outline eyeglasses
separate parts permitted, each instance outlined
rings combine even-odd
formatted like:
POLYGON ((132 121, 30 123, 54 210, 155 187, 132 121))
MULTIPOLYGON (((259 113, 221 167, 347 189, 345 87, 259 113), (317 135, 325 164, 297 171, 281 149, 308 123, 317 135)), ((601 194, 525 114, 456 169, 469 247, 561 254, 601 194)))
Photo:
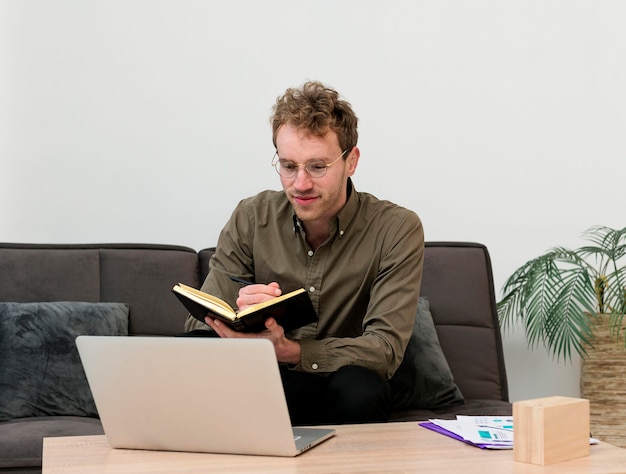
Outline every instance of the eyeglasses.
POLYGON ((324 176, 329 168, 343 157, 352 148, 348 148, 335 160, 328 164, 321 159, 315 159, 308 161, 304 164, 297 164, 291 161, 279 159, 278 152, 275 153, 272 161, 272 165, 280 176, 286 178, 292 178, 296 176, 297 172, 300 167, 304 168, 311 178, 320 178, 324 176))

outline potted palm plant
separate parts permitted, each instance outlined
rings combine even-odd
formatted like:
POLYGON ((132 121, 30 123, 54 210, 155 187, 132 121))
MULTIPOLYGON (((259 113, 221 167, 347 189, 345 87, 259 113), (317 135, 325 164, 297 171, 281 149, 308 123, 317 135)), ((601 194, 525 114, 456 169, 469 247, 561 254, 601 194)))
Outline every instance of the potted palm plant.
POLYGON ((626 387, 622 382, 626 366, 626 331, 624 327, 626 312, 626 228, 618 230, 603 226, 595 226, 585 232, 582 237, 592 244, 573 250, 562 247, 556 247, 522 265, 503 283, 503 299, 497 303, 498 313, 503 331, 518 323, 523 324, 530 348, 543 344, 553 357, 570 361, 575 353, 582 358, 581 395, 591 400, 592 429, 606 432, 605 440, 621 445, 626 445, 626 430, 623 425, 607 431, 607 423, 618 418, 621 425, 626 416, 616 417, 615 408, 626 406, 626 387), (622 403, 615 399, 622 396, 622 403))

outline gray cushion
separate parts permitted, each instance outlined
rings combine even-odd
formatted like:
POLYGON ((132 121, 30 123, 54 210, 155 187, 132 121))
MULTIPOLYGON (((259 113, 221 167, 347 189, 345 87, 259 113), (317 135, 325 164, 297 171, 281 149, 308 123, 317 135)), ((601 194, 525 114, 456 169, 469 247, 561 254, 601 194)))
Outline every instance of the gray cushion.
POLYGON ((59 415, 82 416, 97 416, 97 412, 75 344, 75 338, 79 335, 128 335, 128 305, 119 303, 52 302, 48 303, 0 303, 0 422, 16 418, 59 415))
POLYGON ((428 300, 424 297, 420 297, 413 332, 404 355, 404 359, 396 372, 389 382, 392 388, 393 395, 394 409, 440 408, 464 403, 464 399, 456 384, 444 354, 441 348, 429 306, 428 300))

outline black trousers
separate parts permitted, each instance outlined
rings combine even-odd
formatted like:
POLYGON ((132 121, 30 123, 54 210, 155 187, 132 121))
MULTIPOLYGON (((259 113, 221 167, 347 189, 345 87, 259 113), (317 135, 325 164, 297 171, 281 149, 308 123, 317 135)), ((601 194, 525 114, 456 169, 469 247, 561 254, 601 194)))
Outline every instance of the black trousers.
POLYGON ((299 425, 341 424, 383 422, 388 421, 391 411, 391 389, 387 382, 377 374, 368 369, 358 366, 346 366, 327 376, 322 376, 290 370, 286 366, 281 366, 281 376, 292 424, 299 425))

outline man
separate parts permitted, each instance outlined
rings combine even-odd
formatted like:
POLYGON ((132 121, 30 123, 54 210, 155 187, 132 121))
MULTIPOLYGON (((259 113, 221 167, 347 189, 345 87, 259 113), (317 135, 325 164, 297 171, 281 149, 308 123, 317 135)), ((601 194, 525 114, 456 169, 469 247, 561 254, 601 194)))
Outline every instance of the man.
MULTIPOLYGON (((301 287, 308 291, 319 318, 318 322, 287 333, 271 318, 266 321, 266 330, 257 334, 236 333, 218 321, 207 317, 205 322, 221 337, 262 337, 273 341, 293 424, 353 423, 387 421, 392 407, 388 380, 400 364, 411 333, 416 311, 422 272, 424 237, 420 218, 413 212, 356 190, 351 180, 359 160, 357 118, 348 102, 339 98, 338 93, 318 82, 308 82, 298 89, 289 89, 275 104, 271 121, 276 152, 273 163, 280 176, 283 191, 266 191, 240 202, 220 235, 203 291, 216 295, 241 309, 301 287), (251 280, 257 284, 242 287, 230 280, 231 276, 251 280)), ((186 325, 188 331, 205 326, 190 315, 186 325)))

